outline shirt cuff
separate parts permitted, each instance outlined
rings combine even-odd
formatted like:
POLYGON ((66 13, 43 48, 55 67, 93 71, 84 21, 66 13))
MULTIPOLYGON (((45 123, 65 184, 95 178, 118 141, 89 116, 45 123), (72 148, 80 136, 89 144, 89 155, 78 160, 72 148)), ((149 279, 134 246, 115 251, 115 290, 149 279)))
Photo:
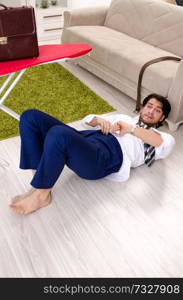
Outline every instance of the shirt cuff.
POLYGON ((94 114, 89 114, 91 115, 88 115, 84 118, 81 120, 81 125, 85 128, 93 128, 94 129, 99 128, 99 126, 93 127, 85 123, 90 123, 93 119, 93 118, 98 116, 94 114))

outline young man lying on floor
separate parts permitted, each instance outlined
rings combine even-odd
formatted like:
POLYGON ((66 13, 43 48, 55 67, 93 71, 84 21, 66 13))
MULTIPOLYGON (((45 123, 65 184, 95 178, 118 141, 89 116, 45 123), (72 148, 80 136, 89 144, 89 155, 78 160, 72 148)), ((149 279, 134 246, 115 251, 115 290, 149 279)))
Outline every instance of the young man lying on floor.
POLYGON ((31 184, 34 189, 24 195, 16 196, 12 201, 10 208, 15 212, 21 214, 27 214, 47 205, 51 202, 51 191, 60 175, 65 165, 82 178, 93 180, 99 179, 105 177, 112 180, 119 181, 124 181, 128 179, 130 174, 130 168, 139 166, 145 163, 149 167, 155 160, 166 158, 170 153, 175 143, 174 138, 169 134, 157 130, 170 113, 171 107, 167 99, 157 94, 151 94, 145 98, 139 116, 132 118, 129 116, 121 114, 102 117, 95 115, 89 115, 83 119, 82 123, 95 129, 79 131, 40 111, 36 110, 27 110, 21 115, 20 122, 21 149, 20 164, 20 169, 30 169, 34 170, 34 174, 31 184))

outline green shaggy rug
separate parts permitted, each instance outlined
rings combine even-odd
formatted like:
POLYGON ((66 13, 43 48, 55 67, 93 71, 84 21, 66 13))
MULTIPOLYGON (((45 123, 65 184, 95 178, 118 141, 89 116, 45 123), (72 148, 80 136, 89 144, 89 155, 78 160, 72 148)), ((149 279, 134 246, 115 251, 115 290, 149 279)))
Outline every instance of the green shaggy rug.
MULTIPOLYGON (((55 62, 54 64, 43 65, 30 68, 23 76, 15 88, 11 92, 6 100, 3 104, 20 114, 27 109, 35 108, 45 112, 59 119, 66 123, 72 122, 81 119, 88 114, 94 113, 95 114, 102 114, 116 110, 100 97, 97 95, 68 71, 55 62)), ((18 121, 1 110, 0 111, 0 140, 19 135, 18 125, 18 121)), ((0 78, 0 87, 4 79, 5 78, 0 78)))

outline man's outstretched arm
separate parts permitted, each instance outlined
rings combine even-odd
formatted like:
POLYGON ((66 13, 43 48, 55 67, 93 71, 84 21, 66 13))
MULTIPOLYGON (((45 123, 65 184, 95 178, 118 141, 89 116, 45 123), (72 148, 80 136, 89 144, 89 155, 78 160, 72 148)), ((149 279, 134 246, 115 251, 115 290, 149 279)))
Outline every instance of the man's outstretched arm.
MULTIPOLYGON (((153 130, 149 129, 142 128, 136 127, 133 131, 133 135, 141 139, 145 143, 146 143, 155 147, 157 147, 161 145, 163 141, 163 139, 159 133, 153 130)), ((119 121, 114 124, 112 132, 114 134, 117 136, 122 136, 128 133, 132 133, 132 130, 134 125, 121 121, 119 121)))
POLYGON ((157 132, 156 131, 143 128, 135 128, 134 133, 135 136, 143 140, 143 142, 155 147, 157 147, 161 145, 163 141, 163 140, 160 134, 157 132))

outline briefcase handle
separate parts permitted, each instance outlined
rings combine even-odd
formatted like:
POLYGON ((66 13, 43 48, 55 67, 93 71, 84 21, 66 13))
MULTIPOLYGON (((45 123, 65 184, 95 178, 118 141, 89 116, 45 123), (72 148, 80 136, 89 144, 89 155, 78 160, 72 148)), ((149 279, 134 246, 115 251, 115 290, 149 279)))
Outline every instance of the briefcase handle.
POLYGON ((2 4, 0 4, 0 7, 1 5, 4 9, 8 9, 8 7, 2 4))

